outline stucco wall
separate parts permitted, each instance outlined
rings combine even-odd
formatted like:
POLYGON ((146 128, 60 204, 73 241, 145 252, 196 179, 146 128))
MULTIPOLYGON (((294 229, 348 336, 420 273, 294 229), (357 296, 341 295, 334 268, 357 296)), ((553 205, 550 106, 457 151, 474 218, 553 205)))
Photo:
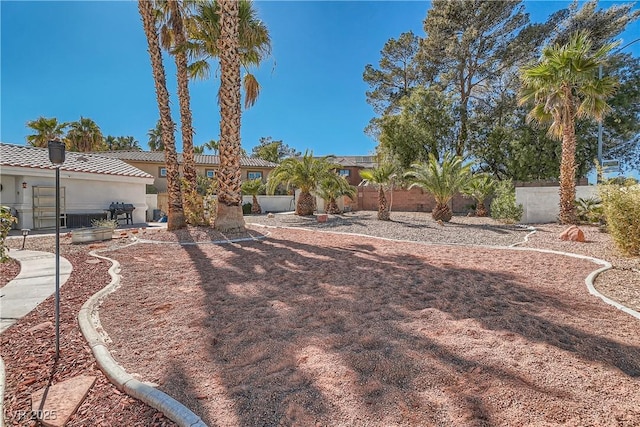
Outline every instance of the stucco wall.
MULTIPOLYGON (((75 214, 104 212, 112 202, 132 203, 136 208, 133 212, 133 223, 145 223, 147 206, 145 199, 146 185, 152 183, 152 178, 140 178, 109 175, 60 171, 60 186, 65 188, 65 210, 67 214, 75 214)), ((3 167, 1 181, 3 185, 2 196, 2 204, 11 206, 18 211, 18 228, 34 228, 33 213, 33 186, 55 186, 55 171, 21 168, 3 167), (22 182, 26 182, 27 188, 22 188, 22 182), (13 185, 9 184, 12 178, 13 185)), ((55 227, 55 221, 51 219, 49 227, 55 227)))
MULTIPOLYGON (((523 205, 524 212, 521 221, 523 223, 543 223, 556 222, 559 214, 559 187, 516 187, 516 203, 523 205)), ((589 198, 597 195, 597 190, 596 186, 576 186, 576 198, 589 198)))

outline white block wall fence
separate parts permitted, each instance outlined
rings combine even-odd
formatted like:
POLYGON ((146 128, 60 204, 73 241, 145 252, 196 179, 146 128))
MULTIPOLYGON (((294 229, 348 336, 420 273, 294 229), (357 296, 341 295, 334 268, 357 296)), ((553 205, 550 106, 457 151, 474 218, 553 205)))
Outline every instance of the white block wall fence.
MULTIPOLYGON (((559 201, 560 199, 558 186, 546 187, 516 187, 516 203, 523 205, 524 210, 521 223, 548 223, 557 221, 559 213, 559 201)), ((588 198, 597 196, 597 187, 594 185, 576 186, 576 198, 588 198)))

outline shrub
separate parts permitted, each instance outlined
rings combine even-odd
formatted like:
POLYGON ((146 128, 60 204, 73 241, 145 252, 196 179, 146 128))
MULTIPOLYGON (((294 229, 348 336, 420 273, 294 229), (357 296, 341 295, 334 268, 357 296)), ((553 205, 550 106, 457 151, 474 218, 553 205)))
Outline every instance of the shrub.
POLYGON ((510 223, 519 222, 523 213, 523 206, 520 204, 516 204, 515 188, 510 180, 505 180, 497 183, 495 190, 495 195, 490 207, 491 217, 500 221, 510 223))
POLYGON ((608 230, 619 249, 624 253, 628 255, 635 256, 640 255, 640 214, 640 185, 636 184, 631 186, 607 185, 603 185, 599 187, 599 192, 607 225, 608 230))
POLYGON ((252 205, 253 204, 248 202, 248 203, 243 204, 242 207, 243 215, 247 215, 251 214, 252 205))
POLYGON ((5 262, 8 258, 6 251, 5 240, 8 234, 12 227, 14 222, 17 222, 17 218, 11 215, 10 207, 2 206, 0 208, 0 262, 5 262))
POLYGON ((118 225, 118 221, 116 220, 104 219, 95 219, 91 221, 91 223, 93 227, 102 227, 107 228, 116 229, 118 225))
POLYGON ((152 184, 147 184, 146 187, 146 194, 158 194, 158 189, 152 184))
POLYGON ((578 217, 579 221, 587 223, 597 223, 602 221, 603 217, 603 213, 602 204, 600 200, 594 196, 590 198, 580 198, 575 201, 577 212, 578 217))

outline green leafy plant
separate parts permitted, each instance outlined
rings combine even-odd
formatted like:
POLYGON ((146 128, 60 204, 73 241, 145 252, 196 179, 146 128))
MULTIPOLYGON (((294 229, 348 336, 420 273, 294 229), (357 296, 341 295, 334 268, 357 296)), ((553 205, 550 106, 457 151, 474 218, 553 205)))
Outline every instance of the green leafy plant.
POLYGON ((9 207, 5 206, 1 206, 0 209, 0 262, 4 262, 8 260, 7 249, 5 245, 5 240, 14 223, 17 223, 17 218, 11 215, 11 211, 9 207))
POLYGON ((608 184, 599 187, 599 194, 602 201, 603 212, 607 223, 607 228, 618 248, 627 255, 636 256, 640 255, 640 214, 640 185, 623 186, 608 184))
POLYGON ((118 220, 104 219, 95 219, 91 221, 92 226, 94 227, 109 228, 113 230, 117 228, 118 224, 118 220))
POLYGON ((378 187, 378 211, 377 218, 380 220, 390 221, 390 216, 391 206, 387 202, 385 194, 385 187, 388 187, 392 192, 394 177, 397 173, 396 167, 393 164, 385 162, 373 169, 367 169, 360 171, 360 175, 366 184, 372 184, 378 187))
POLYGON ((243 215, 247 215, 251 214, 252 207, 252 203, 251 203, 247 202, 249 203, 245 203, 242 205, 242 209, 243 215))
POLYGON ((331 214, 339 214, 341 211, 337 203, 337 199, 344 196, 349 197, 352 201, 356 197, 357 191, 355 187, 350 185, 345 178, 334 173, 333 176, 328 177, 320 182, 317 192, 317 195, 323 199, 325 204, 325 212, 331 214))
POLYGON ((465 196, 473 198, 476 202, 474 207, 476 216, 483 217, 487 216, 488 213, 485 206, 485 201, 495 190, 496 185, 494 180, 489 174, 474 174, 465 187, 461 191, 465 196))
POLYGON ((245 181, 242 184, 242 194, 252 195, 252 203, 251 214, 258 214, 262 213, 261 207, 258 202, 257 195, 263 194, 265 190, 265 186, 261 179, 257 177, 257 179, 245 181))
POLYGON ((440 162, 433 154, 429 154, 429 162, 413 164, 412 169, 405 173, 405 177, 410 179, 412 183, 409 188, 419 187, 432 194, 436 200, 436 205, 432 212, 432 218, 437 221, 439 220, 449 222, 452 216, 452 211, 448 204, 456 193, 467 186, 471 177, 471 164, 464 164, 462 158, 447 153, 440 162))
POLYGON ((595 197, 591 197, 589 198, 578 198, 575 202, 579 221, 587 223, 595 223, 603 221, 603 210, 601 200, 595 197))
POLYGON ((495 191, 495 196, 490 207, 491 217, 502 222, 511 223, 519 222, 522 216, 524 210, 522 204, 516 204, 515 188, 510 180, 505 180, 497 183, 495 191))

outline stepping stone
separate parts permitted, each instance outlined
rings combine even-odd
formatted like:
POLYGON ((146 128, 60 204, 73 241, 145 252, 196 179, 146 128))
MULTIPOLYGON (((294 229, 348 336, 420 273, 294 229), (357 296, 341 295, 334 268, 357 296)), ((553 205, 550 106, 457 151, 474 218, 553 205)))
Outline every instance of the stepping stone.
POLYGON ((77 376, 49 387, 44 405, 40 409, 41 401, 46 389, 42 389, 36 392, 31 395, 32 407, 33 415, 40 420, 42 425, 46 427, 64 427, 70 418, 76 411, 85 398, 97 378, 93 376, 77 376))

